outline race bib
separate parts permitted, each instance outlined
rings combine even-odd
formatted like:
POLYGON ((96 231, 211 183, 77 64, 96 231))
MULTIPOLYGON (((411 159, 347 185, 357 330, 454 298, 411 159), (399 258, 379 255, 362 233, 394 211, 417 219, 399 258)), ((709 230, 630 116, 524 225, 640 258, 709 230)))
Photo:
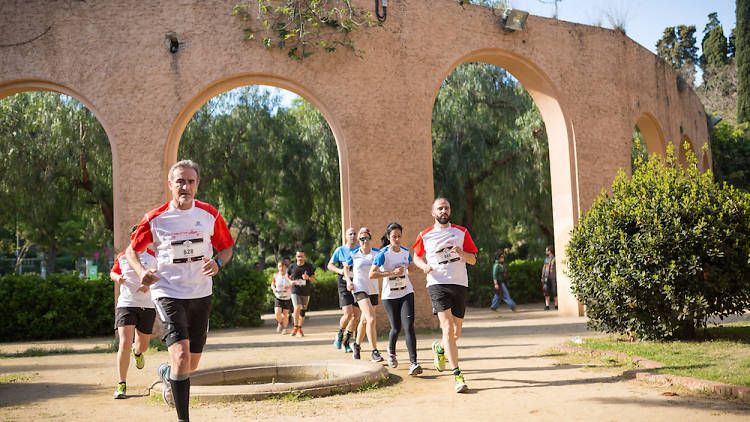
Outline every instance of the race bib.
POLYGON ((453 262, 459 261, 461 258, 455 254, 451 254, 450 251, 453 248, 449 246, 435 252, 435 259, 438 265, 444 265, 453 262))
POLYGON ((203 257, 203 238, 196 238, 192 239, 171 241, 171 254, 173 263, 186 263, 201 260, 203 257))
POLYGON ((390 277, 389 280, 390 289, 401 289, 405 287, 406 287, 406 280, 405 276, 400 276, 398 277, 390 277))
POLYGON ((293 284, 299 286, 305 286, 306 284, 306 280, 304 279, 297 279, 292 281, 293 284))

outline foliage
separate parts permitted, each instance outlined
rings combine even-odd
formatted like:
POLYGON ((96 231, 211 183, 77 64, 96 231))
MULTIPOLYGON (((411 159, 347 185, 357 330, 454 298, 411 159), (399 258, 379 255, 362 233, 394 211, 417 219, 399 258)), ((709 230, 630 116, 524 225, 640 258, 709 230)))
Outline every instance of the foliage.
POLYGON ((67 251, 77 257, 89 255, 111 244, 113 224, 111 154, 107 136, 95 116, 78 102, 69 97, 55 93, 24 92, 0 100, 0 147, 4 152, 0 158, 0 227, 14 234, 18 230, 24 244, 21 252, 26 253, 35 243, 46 254, 48 272, 54 272, 56 254, 67 251), (43 192, 43 200, 38 196, 43 192))
POLYGON ((635 126, 632 140, 631 149, 631 174, 635 172, 637 167, 648 159, 648 153, 646 145, 639 128, 635 126))
POLYGON ((298 60, 302 60, 312 55, 315 49, 320 48, 328 52, 335 52, 339 46, 353 52, 359 58, 365 53, 355 47, 352 35, 361 28, 375 26, 379 23, 372 19, 372 12, 360 9, 352 5, 350 0, 258 0, 255 15, 258 26, 254 28, 250 23, 252 16, 249 3, 234 5, 233 14, 239 17, 246 26, 243 30, 247 34, 244 39, 253 40, 257 32, 262 30, 265 35, 262 39, 263 45, 268 49, 277 47, 282 50, 287 49, 288 57, 298 60))
MULTIPOLYGON (((701 45, 702 53, 700 57, 701 68, 704 69, 707 67, 720 67, 728 63, 728 43, 727 39, 724 35, 723 29, 718 19, 717 13, 713 12, 708 15, 709 21, 704 30, 704 36, 701 45)), ((706 80, 704 74, 704 81, 706 80)))
POLYGON ((678 164, 670 145, 666 158, 652 158, 629 178, 621 171, 611 187, 611 193, 604 191, 578 223, 567 246, 568 268, 572 291, 586 307, 590 326, 602 331, 624 333, 646 339, 693 337, 696 327, 704 326, 708 317, 741 313, 750 306, 750 286, 746 275, 750 269, 750 195, 725 185, 713 184, 711 172, 702 174, 698 171, 693 153, 687 151, 688 165, 686 169, 678 164))
POLYGON ((216 96, 199 109, 186 127, 179 148, 179 157, 196 157, 204 169, 198 197, 217 205, 236 235, 235 258, 241 262, 256 261, 265 263, 268 255, 272 255, 275 262, 301 248, 306 251, 310 261, 318 265, 324 260, 324 254, 333 249, 333 243, 339 238, 340 204, 338 158, 335 140, 325 120, 315 108, 304 100, 297 100, 290 110, 279 106, 279 98, 250 85, 216 96))
POLYGON ((711 138, 713 169, 715 176, 716 182, 729 184, 750 193, 750 139, 747 134, 748 122, 736 126, 726 122, 721 122, 714 127, 711 138))
POLYGON ((719 66, 707 65, 703 71, 704 84, 696 88, 696 93, 701 101, 708 114, 721 116, 725 121, 732 122, 736 122, 737 98, 737 83, 738 79, 736 63, 734 59, 729 59, 727 64, 719 66))
MULTIPOLYGON (((315 268, 315 281, 310 284, 311 290, 311 294, 309 302, 309 310, 321 310, 338 309, 339 305, 338 296, 338 285, 337 274, 320 268, 315 268)), ((274 274, 277 269, 268 267, 264 272, 264 277, 267 285, 264 312, 268 313, 273 312, 274 302, 274 298, 270 283, 274 274)))
POLYGON ((675 27, 669 27, 665 28, 662 38, 656 42, 657 55, 662 58, 691 86, 693 85, 695 73, 695 66, 698 62, 698 59, 695 34, 696 29, 694 25, 687 26, 683 25, 675 27))
MULTIPOLYGON (((520 304, 537 302, 543 299, 542 290, 540 281, 544 259, 534 259, 532 260, 515 260, 508 262, 507 266, 509 278, 508 287, 510 295, 516 303, 520 304)), ((469 274, 468 305, 478 307, 488 307, 493 297, 492 267, 494 263, 492 259, 492 254, 480 254, 477 264, 472 266, 467 266, 469 274)))
POLYGON ((211 327, 217 328, 258 326, 262 324, 261 315, 265 310, 266 298, 266 281, 262 272, 254 269, 252 266, 231 260, 213 279, 213 290, 210 320, 211 327))
POLYGON ((737 123, 750 122, 750 0, 736 0, 736 27, 733 32, 735 57, 737 65, 737 74, 738 78, 737 91, 738 98, 737 115, 737 123))
POLYGON ((93 281, 70 274, 59 273, 48 276, 46 280, 37 274, 30 273, 22 275, 9 274, 0 277, 0 301, 3 305, 4 312, 0 315, 0 337, 3 341, 34 340, 104 335, 112 333, 114 318, 113 285, 107 274, 93 281))
POLYGON ((443 83, 436 99, 433 111, 432 131, 435 193, 439 196, 446 196, 451 202, 453 221, 470 229, 476 243, 492 250, 499 248, 504 238, 512 242, 514 247, 531 241, 539 249, 553 239, 548 148, 545 129, 539 111, 526 91, 510 74, 496 66, 480 63, 465 63, 458 66, 443 83), (543 236, 544 242, 536 241, 543 236))

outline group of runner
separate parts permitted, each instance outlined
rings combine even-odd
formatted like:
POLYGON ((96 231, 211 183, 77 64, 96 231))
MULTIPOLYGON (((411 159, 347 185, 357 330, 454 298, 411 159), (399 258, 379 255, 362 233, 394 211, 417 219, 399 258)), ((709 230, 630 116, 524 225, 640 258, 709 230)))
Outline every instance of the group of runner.
MULTIPOLYGON (((151 209, 131 231, 130 245, 117 258, 109 276, 120 286, 115 325, 120 338, 117 362, 119 381, 113 398, 124 398, 126 394, 126 378, 131 350, 138 370, 145 366, 143 352, 147 349, 154 321, 158 314, 163 339, 168 348, 169 362, 160 364, 157 373, 162 382, 165 401, 174 403, 179 421, 189 421, 190 374, 198 367, 207 336, 212 290, 212 278, 232 256, 234 241, 222 216, 212 205, 194 199, 200 182, 200 168, 194 161, 184 160, 176 163, 169 169, 167 184, 173 198, 158 208, 151 209)), ((382 361, 376 342, 376 318, 374 309, 380 295, 391 325, 388 350, 388 365, 397 368, 396 343, 401 327, 405 329, 411 376, 423 372, 417 361, 414 327, 414 289, 407 275, 418 267, 425 273, 434 313, 438 316, 442 330, 442 340, 433 343, 434 365, 438 371, 444 371, 446 356, 455 377, 455 391, 463 392, 468 389, 458 365, 456 341, 460 336, 466 303, 467 277, 466 264, 475 264, 477 250, 467 230, 450 222, 450 205, 446 198, 437 198, 431 206, 435 224, 420 233, 413 248, 413 260, 407 248, 401 246, 403 228, 396 222, 387 226, 379 250, 372 247, 372 234, 368 228, 346 231, 347 244, 336 250, 327 268, 339 273, 339 300, 344 311, 334 345, 360 359, 362 341, 366 333, 372 350, 371 361, 382 361), (378 290, 378 279, 384 279, 382 290, 378 290), (360 313, 358 328, 353 329, 360 313)), ((279 262, 273 284, 277 302, 290 300, 294 313, 293 336, 304 336, 302 329, 310 293, 310 284, 315 278, 313 267, 305 261, 305 253, 297 250, 294 262, 287 267, 279 262)), ((281 308, 282 316, 288 315, 290 305, 285 302, 281 308)), ((278 331, 286 330, 284 318, 279 321, 278 331)))

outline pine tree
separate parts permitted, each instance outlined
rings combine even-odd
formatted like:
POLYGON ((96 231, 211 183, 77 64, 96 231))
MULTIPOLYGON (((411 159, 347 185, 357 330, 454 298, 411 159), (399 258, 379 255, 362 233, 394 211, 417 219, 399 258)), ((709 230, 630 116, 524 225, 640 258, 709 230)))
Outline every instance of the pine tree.
POLYGON ((724 35, 723 28, 718 20, 717 13, 713 12, 708 15, 709 21, 704 30, 704 35, 701 46, 702 50, 700 61, 703 71, 708 67, 721 67, 727 63, 728 52, 727 39, 724 35))
POLYGON ((661 57, 682 76, 683 79, 691 85, 693 84, 695 72, 695 67, 698 62, 697 48, 695 34, 696 28, 692 25, 690 26, 680 25, 676 27, 667 27, 664 31, 662 38, 656 43, 657 51, 657 55, 661 57))
POLYGON ((736 0, 736 19, 737 25, 735 29, 735 52, 738 80, 738 85, 737 92, 738 96, 737 117, 738 123, 746 122, 750 121, 750 0, 736 0))

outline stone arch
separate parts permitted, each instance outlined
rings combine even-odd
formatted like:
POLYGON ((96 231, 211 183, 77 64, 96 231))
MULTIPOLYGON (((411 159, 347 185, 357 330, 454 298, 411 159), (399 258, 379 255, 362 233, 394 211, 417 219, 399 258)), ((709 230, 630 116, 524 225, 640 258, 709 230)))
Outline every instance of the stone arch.
MULTIPOLYGON (((471 62, 481 62, 501 67, 515 77, 528 92, 539 109, 546 128, 549 146, 551 185, 555 247, 559 263, 565 261, 564 249, 571 232, 580 215, 575 144, 575 134, 572 122, 566 117, 559 99, 560 95, 558 90, 541 68, 527 58, 506 50, 487 48, 473 51, 454 61, 442 76, 441 82, 462 63, 471 62)), ((572 315, 583 315, 583 309, 570 291, 570 281, 563 273, 563 265, 559 265, 557 275, 560 309, 563 314, 572 315)), ((433 98, 437 97, 440 86, 438 85, 433 92, 433 98)))
MULTIPOLYGON (((200 107, 212 98, 222 93, 241 86, 252 85, 269 85, 291 91, 307 100, 319 110, 329 125, 336 141, 338 151, 339 163, 342 216, 342 232, 351 224, 349 212, 350 207, 348 154, 341 129, 330 108, 313 92, 300 84, 288 79, 274 75, 266 74, 240 74, 227 77, 211 83, 202 89, 186 102, 178 114, 171 127, 168 134, 164 158, 164 174, 166 175, 171 165, 177 161, 178 148, 183 131, 194 114, 200 107)), ((166 200, 170 199, 169 192, 165 192, 166 200)))
POLYGON ((640 115, 636 121, 636 125, 639 129, 643 137, 649 156, 653 154, 664 155, 666 151, 666 141, 664 133, 656 118, 651 113, 645 112, 640 115))

